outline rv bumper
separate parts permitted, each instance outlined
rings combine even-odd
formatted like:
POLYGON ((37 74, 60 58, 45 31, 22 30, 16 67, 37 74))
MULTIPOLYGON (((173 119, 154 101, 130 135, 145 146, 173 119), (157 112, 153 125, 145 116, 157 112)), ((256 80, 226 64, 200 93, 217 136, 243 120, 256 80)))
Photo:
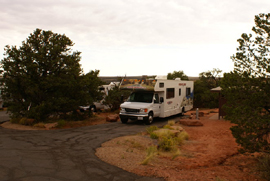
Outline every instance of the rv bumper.
POLYGON ((134 114, 126 114, 120 113, 119 117, 121 118, 119 119, 128 119, 139 120, 143 120, 144 121, 148 119, 148 115, 134 114))

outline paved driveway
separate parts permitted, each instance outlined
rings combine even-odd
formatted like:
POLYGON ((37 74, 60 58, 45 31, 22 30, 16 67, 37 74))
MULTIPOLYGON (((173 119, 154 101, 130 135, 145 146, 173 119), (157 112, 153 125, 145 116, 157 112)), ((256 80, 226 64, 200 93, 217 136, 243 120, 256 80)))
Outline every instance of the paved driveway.
MULTIPOLYGON (((164 179, 156 178, 142 177, 132 173, 130 173, 119 168, 108 164, 98 159, 95 155, 95 149, 101 146, 102 143, 116 137, 137 133, 145 130, 146 126, 140 123, 130 123, 126 125, 119 122, 115 123, 70 129, 42 131, 24 131, 7 129, 0 127, 0 180, 33 181, 39 180, 40 181, 107 181, 156 181, 164 179)), ((164 119, 163 121, 158 121, 153 124, 159 126, 167 123, 164 119)))

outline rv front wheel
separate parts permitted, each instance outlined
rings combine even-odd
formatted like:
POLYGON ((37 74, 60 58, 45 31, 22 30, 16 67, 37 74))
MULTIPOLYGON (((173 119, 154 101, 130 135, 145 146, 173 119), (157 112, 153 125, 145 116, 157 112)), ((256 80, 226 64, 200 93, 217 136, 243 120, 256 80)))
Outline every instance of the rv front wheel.
POLYGON ((149 125, 152 123, 154 118, 153 119, 153 114, 154 113, 150 112, 146 121, 146 124, 149 125))

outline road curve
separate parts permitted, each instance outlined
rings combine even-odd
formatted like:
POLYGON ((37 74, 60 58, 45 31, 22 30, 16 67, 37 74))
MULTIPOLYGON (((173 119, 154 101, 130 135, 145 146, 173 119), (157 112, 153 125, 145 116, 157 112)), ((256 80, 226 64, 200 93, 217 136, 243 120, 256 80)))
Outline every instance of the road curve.
MULTIPOLYGON (((108 164, 102 161, 95 156, 95 152, 96 148, 100 147, 102 143, 116 137, 138 133, 145 130, 146 126, 140 123, 136 123, 122 124, 118 122, 115 123, 99 125, 77 128, 57 130, 27 131, 15 130, 7 129, 0 127, 0 181, 7 180, 28 181, 107 181, 161 181, 161 178, 156 178, 142 177, 132 173, 130 173, 119 168, 108 164)), ((166 121, 158 121, 153 124, 159 126, 165 124, 166 121)))

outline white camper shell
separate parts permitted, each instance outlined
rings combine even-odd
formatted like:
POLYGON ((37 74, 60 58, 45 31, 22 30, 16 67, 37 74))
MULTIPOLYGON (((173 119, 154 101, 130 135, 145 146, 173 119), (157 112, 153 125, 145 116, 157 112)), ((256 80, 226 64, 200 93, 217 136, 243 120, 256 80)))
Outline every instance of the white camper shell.
POLYGON ((172 80, 167 80, 167 76, 158 76, 154 79, 148 79, 142 78, 141 80, 135 79, 124 79, 119 89, 128 89, 133 91, 127 101, 120 105, 120 111, 119 115, 122 123, 127 123, 128 119, 133 119, 145 121, 146 124, 151 124, 154 118, 157 117, 163 118, 178 114, 183 113, 192 109, 193 107, 194 85, 193 81, 183 81, 179 78, 172 80))

